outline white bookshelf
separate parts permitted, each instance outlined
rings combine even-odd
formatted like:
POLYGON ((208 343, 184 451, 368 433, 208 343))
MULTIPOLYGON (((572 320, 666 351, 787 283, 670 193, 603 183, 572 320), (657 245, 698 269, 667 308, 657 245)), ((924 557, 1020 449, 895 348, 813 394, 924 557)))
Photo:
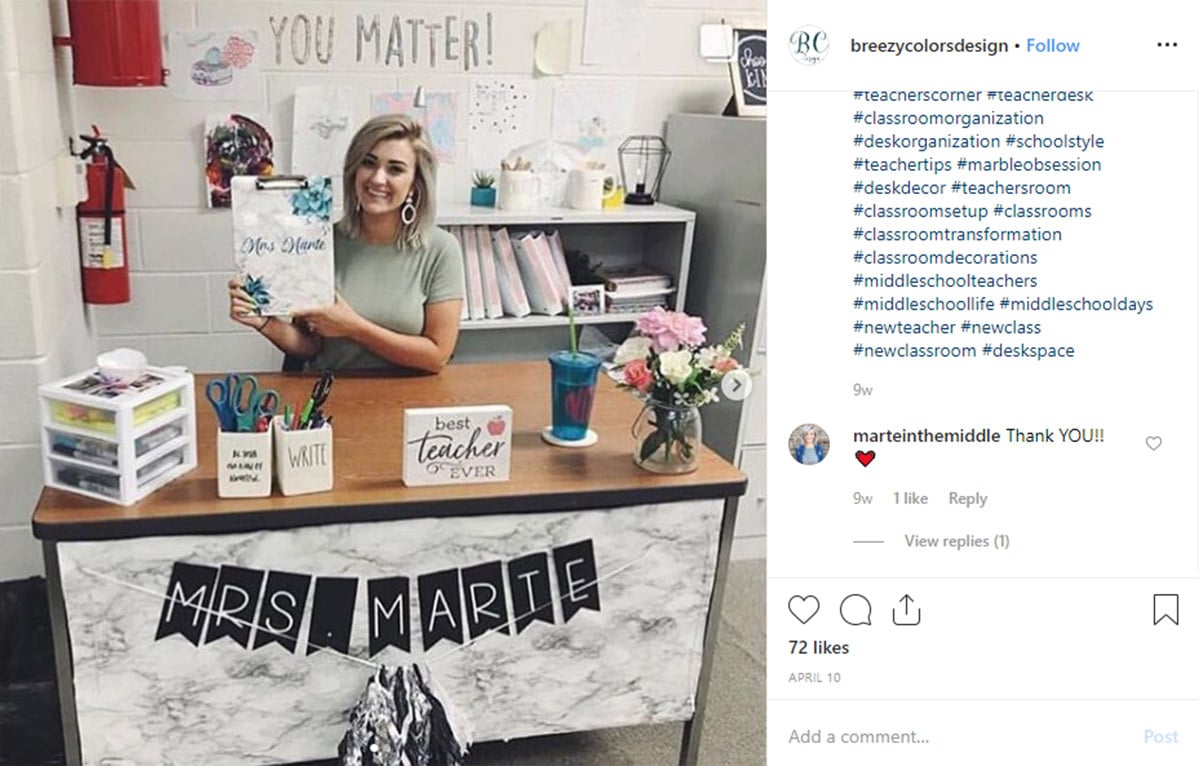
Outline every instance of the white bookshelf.
MULTIPOLYGON (((642 265, 669 275, 676 289, 669 299, 671 309, 682 310, 685 304, 694 230, 696 217, 695 212, 670 205, 632 206, 596 211, 557 208, 511 211, 457 204, 439 205, 437 220, 439 225, 484 225, 492 228, 507 227, 511 235, 533 230, 560 231, 565 251, 585 251, 593 262, 612 267, 642 265)), ((531 315, 521 318, 463 320, 456 359, 464 361, 485 361, 529 358, 543 355, 562 346, 566 339, 561 330, 569 324, 566 316, 531 315)), ((600 315, 576 317, 576 324, 597 326, 614 340, 621 340, 637 317, 637 313, 607 313, 600 315)))

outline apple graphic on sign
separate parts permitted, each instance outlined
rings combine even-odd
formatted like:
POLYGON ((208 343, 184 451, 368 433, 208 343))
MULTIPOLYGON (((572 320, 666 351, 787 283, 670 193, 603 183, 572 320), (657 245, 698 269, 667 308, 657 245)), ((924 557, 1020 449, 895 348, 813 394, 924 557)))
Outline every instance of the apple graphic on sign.
POLYGON ((487 429, 489 433, 494 436, 498 436, 504 432, 505 428, 505 423, 503 417, 499 416, 496 416, 487 423, 487 429))

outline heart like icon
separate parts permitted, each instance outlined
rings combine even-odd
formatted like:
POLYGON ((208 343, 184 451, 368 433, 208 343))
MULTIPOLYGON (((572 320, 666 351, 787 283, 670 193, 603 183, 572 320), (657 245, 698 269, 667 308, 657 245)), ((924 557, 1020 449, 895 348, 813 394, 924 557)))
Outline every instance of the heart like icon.
POLYGON ((813 596, 808 596, 794 595, 789 599, 788 606, 790 613, 802 624, 806 624, 819 611, 820 603, 817 597, 813 596))
POLYGON ((1162 445, 1162 438, 1158 436, 1149 436, 1144 440, 1148 448, 1153 451, 1157 450, 1162 445))
POLYGON ((875 459, 876 455, 875 450, 867 451, 862 451, 860 450, 855 453, 856 458, 862 466, 866 467, 875 459))

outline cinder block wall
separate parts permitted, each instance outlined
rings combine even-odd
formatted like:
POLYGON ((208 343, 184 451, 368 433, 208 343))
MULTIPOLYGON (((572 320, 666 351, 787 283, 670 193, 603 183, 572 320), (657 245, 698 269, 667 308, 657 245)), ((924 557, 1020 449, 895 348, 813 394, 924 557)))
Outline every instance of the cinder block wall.
POLYGON ((203 135, 206 115, 248 114, 262 120, 274 136, 277 172, 290 172, 293 92, 300 85, 352 87, 359 121, 369 116, 372 93, 424 88, 458 93, 457 162, 443 164, 439 179, 439 200, 466 202, 470 184, 466 137, 468 86, 475 76, 525 79, 534 84, 535 128, 543 139, 551 136, 553 86, 560 78, 534 74, 534 36, 546 21, 571 22, 570 80, 609 80, 629 102, 633 118, 629 132, 661 134, 667 115, 677 111, 719 113, 731 91, 725 66, 704 62, 698 55, 698 28, 701 23, 766 17, 764 0, 641 0, 641 50, 636 58, 614 66, 581 65, 584 0, 555 0, 409 4, 343 0, 279 2, 249 0, 160 0, 162 34, 188 29, 257 29, 263 78, 261 91, 247 101, 209 103, 179 100, 167 89, 77 87, 69 84, 69 53, 51 49, 51 31, 66 35, 65 0, 0 0, 0 228, 5 244, 0 253, 0 402, 8 415, 0 421, 0 470, 6 501, 0 509, 0 581, 40 571, 40 552, 30 536, 28 519, 41 486, 35 385, 88 366, 96 353, 122 346, 140 348, 154 364, 183 364, 195 371, 278 369, 282 358, 266 342, 227 319, 225 286, 232 268, 230 210, 207 210, 203 177, 203 135), (90 131, 90 124, 99 125, 138 189, 127 193, 127 221, 133 300, 126 305, 85 307, 81 304, 73 211, 55 207, 53 160, 66 152, 66 136, 90 131), (492 63, 469 71, 423 60, 389 68, 372 57, 356 62, 357 17, 380 17, 385 51, 392 17, 478 17, 490 11, 494 26, 492 63), (290 25, 299 16, 335 20, 334 54, 325 66, 312 55, 306 64, 295 63, 290 25), (68 124, 73 100, 75 125, 68 124))
POLYGON ((86 325, 81 299, 73 209, 59 209, 56 204, 55 161, 65 153, 68 130, 59 105, 60 91, 51 36, 59 21, 50 3, 39 0, 0 0, 0 297, 0 458, 0 581, 42 572, 41 551, 30 532, 29 519, 42 485, 36 386, 83 367, 95 356, 95 341, 86 325))

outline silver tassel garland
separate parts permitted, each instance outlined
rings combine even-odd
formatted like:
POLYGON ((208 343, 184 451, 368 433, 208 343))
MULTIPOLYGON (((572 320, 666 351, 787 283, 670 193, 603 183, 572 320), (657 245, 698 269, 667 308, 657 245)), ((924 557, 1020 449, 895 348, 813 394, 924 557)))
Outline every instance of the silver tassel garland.
POLYGON ((338 748, 340 766, 462 766, 469 744, 465 738, 457 733, 450 712, 431 687, 433 682, 414 664, 389 669, 381 665, 371 678, 350 716, 350 726, 338 748))

